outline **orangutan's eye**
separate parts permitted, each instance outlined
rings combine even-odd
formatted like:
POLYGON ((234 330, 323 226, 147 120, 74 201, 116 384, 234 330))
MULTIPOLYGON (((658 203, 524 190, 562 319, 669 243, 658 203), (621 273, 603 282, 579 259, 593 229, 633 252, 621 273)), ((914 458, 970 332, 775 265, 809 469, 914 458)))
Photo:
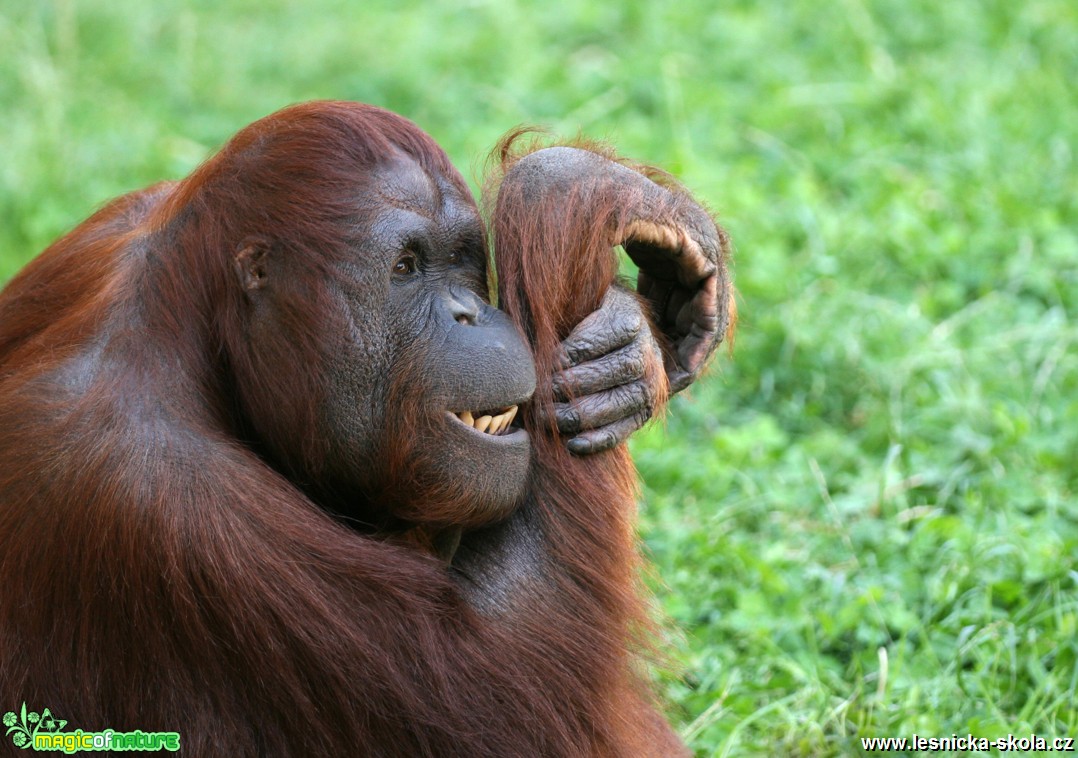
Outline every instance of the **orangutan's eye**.
POLYGON ((398 275, 405 276, 415 273, 417 269, 417 264, 416 257, 411 253, 406 253, 398 258, 393 267, 393 273, 398 275))

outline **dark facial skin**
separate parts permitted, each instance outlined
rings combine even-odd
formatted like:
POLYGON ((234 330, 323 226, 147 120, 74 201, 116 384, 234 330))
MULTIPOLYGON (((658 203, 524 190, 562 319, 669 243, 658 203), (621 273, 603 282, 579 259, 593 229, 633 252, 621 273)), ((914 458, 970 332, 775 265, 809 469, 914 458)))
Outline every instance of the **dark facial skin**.
POLYGON ((411 521, 445 521, 457 525, 487 522, 508 514, 522 494, 528 469, 528 433, 512 426, 493 434, 462 423, 457 414, 500 416, 499 426, 510 423, 504 414, 527 400, 535 389, 535 372, 529 351, 507 317, 486 301, 486 253, 481 223, 470 197, 462 196, 451 183, 427 176, 416 163, 402 156, 374 171, 366 196, 373 207, 372 222, 359 232, 363 254, 360 264, 343 266, 359 275, 342 289, 352 322, 362 326, 362 335, 354 331, 354 339, 371 340, 371 323, 382 322, 388 373, 373 377, 361 343, 350 353, 359 357, 358 365, 345 361, 332 378, 338 387, 327 407, 327 419, 344 463, 369 459, 360 484, 365 492, 381 494, 396 506, 395 516, 411 521), (373 395, 385 414, 357 426, 350 411, 373 395), (386 450, 411 449, 403 466, 383 457, 386 450), (415 424, 411 440, 397 439, 404 418, 415 424), (372 290, 381 292, 382 313, 372 313, 372 290), (398 391, 388 391, 386 376, 394 376, 398 391))
MULTIPOLYGON (((528 436, 502 413, 528 400, 536 387, 532 355, 507 317, 488 303, 485 241, 475 203, 445 179, 430 177, 409 157, 400 154, 380 165, 356 189, 358 222, 347 232, 348 243, 332 263, 331 294, 343 327, 335 349, 326 357, 327 389, 320 408, 320 430, 330 447, 325 469, 319 473, 316 499, 333 511, 378 528, 417 523, 470 526, 502 518, 515 507, 525 487, 529 458, 528 436), (490 414, 503 428, 495 435, 466 424, 457 415, 469 412, 475 420, 490 414)), ((287 302, 264 303, 269 330, 287 329, 287 302)), ((279 276, 289 278, 289 268, 308 264, 281 256, 279 276)), ((292 298, 296 293, 275 291, 265 295, 292 298)))
POLYGON ((480 219, 473 202, 445 180, 427 176, 416 163, 405 159, 385 165, 371 177, 371 196, 381 207, 369 232, 377 269, 388 273, 385 317, 391 335, 392 375, 400 391, 389 393, 389 414, 381 425, 392 440, 394 417, 414 415, 416 436, 410 440, 396 439, 396 449, 412 447, 404 466, 388 464, 389 480, 372 483, 389 501, 399 504, 395 515, 414 521, 443 522, 439 525, 472 525, 503 517, 517 504, 526 482, 529 452, 525 430, 509 426, 516 407, 528 400, 535 389, 534 368, 529 350, 508 318, 487 301, 486 252, 480 219), (491 417, 484 432, 461 420, 491 417))

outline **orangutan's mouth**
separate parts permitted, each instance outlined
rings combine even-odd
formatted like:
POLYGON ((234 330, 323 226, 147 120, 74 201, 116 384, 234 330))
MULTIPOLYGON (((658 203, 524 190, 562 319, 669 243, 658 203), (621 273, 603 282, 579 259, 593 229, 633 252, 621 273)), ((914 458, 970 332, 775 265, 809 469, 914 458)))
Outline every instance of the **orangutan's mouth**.
POLYGON ((465 411, 451 414, 463 424, 488 435, 500 436, 512 433, 510 426, 517 414, 519 406, 513 405, 503 409, 494 411, 465 411))

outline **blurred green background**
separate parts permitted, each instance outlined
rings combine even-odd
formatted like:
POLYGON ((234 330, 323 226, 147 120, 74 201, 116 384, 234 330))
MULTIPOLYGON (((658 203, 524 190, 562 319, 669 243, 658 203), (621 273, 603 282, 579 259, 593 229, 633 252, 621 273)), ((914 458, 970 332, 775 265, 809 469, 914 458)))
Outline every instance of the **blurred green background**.
POLYGON ((645 482, 641 533, 657 569, 653 584, 670 622, 671 674, 662 674, 672 717, 699 755, 857 755, 861 737, 959 734, 1077 736, 1078 524, 1078 5, 1071 0, 770 2, 568 0, 558 5, 482 0, 450 4, 336 0, 158 3, 109 0, 0 0, 0 282, 110 197, 157 180, 182 177, 244 124, 292 102, 315 98, 359 99, 403 113, 432 134, 473 182, 499 135, 522 122, 608 139, 633 158, 668 167, 719 214, 734 240, 742 319, 736 350, 673 407, 668 421, 640 433, 632 445, 645 482))

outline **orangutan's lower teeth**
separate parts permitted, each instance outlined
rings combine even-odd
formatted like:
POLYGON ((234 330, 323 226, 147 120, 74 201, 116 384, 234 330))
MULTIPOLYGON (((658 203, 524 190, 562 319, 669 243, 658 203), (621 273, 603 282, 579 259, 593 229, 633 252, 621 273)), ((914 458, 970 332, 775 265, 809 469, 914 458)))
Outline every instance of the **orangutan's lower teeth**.
POLYGON ((477 416, 478 412, 465 411, 455 414, 459 420, 481 432, 492 435, 499 435, 506 432, 516 415, 519 407, 514 405, 499 414, 482 414, 477 416))

